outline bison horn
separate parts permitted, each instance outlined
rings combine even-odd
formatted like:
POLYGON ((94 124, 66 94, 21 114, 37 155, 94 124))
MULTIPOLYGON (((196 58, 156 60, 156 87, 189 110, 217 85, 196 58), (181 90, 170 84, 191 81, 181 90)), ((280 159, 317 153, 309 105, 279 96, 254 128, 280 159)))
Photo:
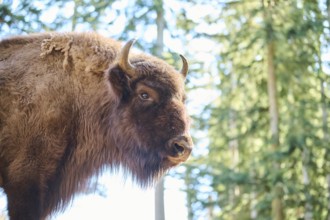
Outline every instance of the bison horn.
POLYGON ((186 77, 188 72, 188 63, 186 59, 183 55, 180 54, 181 60, 182 58, 183 65, 181 71, 180 71, 183 76, 186 77))
POLYGON ((130 49, 136 40, 137 39, 132 39, 126 43, 122 49, 119 55, 119 66, 127 73, 129 77, 133 77, 135 71, 135 67, 129 62, 129 55, 130 49))

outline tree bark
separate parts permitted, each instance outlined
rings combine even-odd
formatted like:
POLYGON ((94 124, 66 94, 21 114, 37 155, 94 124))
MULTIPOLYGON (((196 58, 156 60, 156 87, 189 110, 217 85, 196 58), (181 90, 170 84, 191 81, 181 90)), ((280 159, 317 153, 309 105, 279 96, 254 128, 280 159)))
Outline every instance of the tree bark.
POLYGON ((157 18, 156 17, 157 33, 156 51, 156 55, 160 57, 162 57, 162 55, 164 48, 164 39, 163 41, 165 25, 164 14, 163 4, 162 0, 159 0, 159 4, 162 4, 156 8, 157 18))
MULTIPOLYGON (((158 57, 162 57, 162 55, 164 48, 164 44, 163 39, 165 24, 164 16, 163 1, 161 0, 154 0, 156 13, 157 13, 156 23, 157 27, 157 35, 156 50, 156 54, 158 57)), ((164 178, 163 176, 156 186, 155 191, 155 220, 165 220, 165 215, 164 194, 164 178)))
MULTIPOLYGON (((269 108, 270 122, 271 144, 274 151, 278 150, 279 146, 279 119, 277 99, 276 78, 275 74, 274 57, 275 52, 274 51, 274 44, 272 41, 267 44, 267 64, 268 80, 267 82, 268 86, 269 108)), ((272 212, 272 216, 274 220, 283 220, 284 218, 283 204, 282 203, 283 191, 282 187, 280 183, 276 183, 273 189, 272 212)), ((274 162, 274 168, 278 170, 280 169, 280 165, 278 162, 274 162)))
MULTIPOLYGON (((277 98, 277 92, 276 79, 274 59, 275 57, 275 49, 273 35, 274 37, 272 26, 272 7, 277 3, 271 0, 267 0, 267 7, 265 7, 265 2, 262 0, 262 4, 264 8, 264 17, 266 24, 267 30, 266 28, 267 44, 266 51, 267 69, 267 83, 269 103, 270 129, 272 150, 276 152, 279 148, 279 118, 277 98)), ((272 218, 275 220, 284 220, 283 194, 282 186, 280 182, 276 182, 272 190, 273 194, 272 205, 272 218)), ((280 166, 279 162, 274 162, 273 165, 275 169, 279 170, 280 166)))
POLYGON ((191 187, 191 182, 192 178, 190 176, 192 169, 190 167, 186 167, 185 175, 185 179, 184 179, 186 187, 187 206, 188 214, 188 220, 193 220, 194 216, 194 209, 193 211, 192 206, 193 200, 192 202, 193 196, 191 194, 191 190, 190 185, 191 187))
MULTIPOLYGON (((327 101, 325 93, 325 81, 324 81, 321 76, 320 85, 321 89, 321 93, 322 113, 322 125, 323 135, 323 139, 325 143, 329 143, 330 142, 330 138, 328 130, 328 123, 327 125, 328 118, 327 101)), ((328 211, 326 219, 329 220, 330 220, 330 174, 327 174, 326 176, 328 195, 328 211)), ((330 151, 327 147, 326 154, 326 155, 330 155, 330 151)), ((326 156, 326 163, 328 163, 329 156, 326 156)), ((330 7, 330 5, 329 4, 328 7, 328 11, 330 7)), ((329 12, 329 20, 330 18, 330 10, 329 12)), ((321 73, 323 72, 321 67, 321 73)), ((330 3, 330 0, 327 2, 330 3)), ((321 61, 320 64, 321 66, 321 61)))
POLYGON ((78 14, 77 16, 78 10, 77 11, 78 5, 78 1, 76 0, 74 0, 74 11, 72 16, 71 31, 74 31, 76 27, 77 23, 77 18, 78 14))
MULTIPOLYGON (((237 135, 237 116, 235 110, 236 109, 230 109, 229 114, 229 131, 236 137, 229 141, 229 149, 231 153, 231 169, 238 172, 239 156, 238 142, 237 135)), ((235 184, 232 184, 229 191, 229 202, 231 207, 234 207, 236 202, 236 198, 239 196, 240 192, 239 186, 235 184)), ((235 70, 233 70, 230 75, 231 81, 231 90, 234 92, 237 86, 237 81, 236 77, 235 70)), ((232 217, 235 218, 234 214, 232 217)))
MULTIPOLYGON (((328 117, 328 111, 327 100, 325 94, 325 81, 324 81, 321 76, 321 94, 322 110, 322 114, 323 134, 325 136, 323 136, 325 143, 329 143, 330 141, 330 136, 328 130, 328 123, 327 125, 328 117)), ((329 220, 330 220, 330 174, 327 174, 326 178, 328 191, 328 211, 326 219, 329 220)), ((327 14, 328 25, 330 26, 330 0, 327 0, 326 2, 327 14)), ((321 74, 323 72, 322 69, 322 63, 320 59, 321 74)), ((330 150, 327 149, 326 154, 326 155, 330 155, 330 150)), ((328 37, 325 37, 329 44, 330 43, 328 37)), ((329 162, 328 158, 325 159, 329 162)), ((321 55, 320 58, 321 60, 321 55)))
POLYGON ((165 220, 165 216, 164 201, 164 178, 161 178, 161 179, 158 183, 155 189, 155 220, 165 220))
POLYGON ((276 150, 279 146, 279 117, 277 99, 276 78, 275 74, 274 57, 274 44, 273 42, 269 42, 267 46, 267 64, 268 80, 267 84, 268 86, 269 108, 270 121, 270 125, 271 141, 273 149, 276 150))
MULTIPOLYGON (((257 219, 258 217, 258 213, 256 208, 257 202, 257 197, 256 186, 252 186, 252 189, 250 195, 251 200, 250 209, 250 218, 253 219, 257 219)), ((250 174, 251 172, 250 176, 251 174, 251 179, 254 180, 256 175, 255 174, 255 170, 254 165, 251 169, 250 174)))
POLYGON ((209 202, 208 211, 208 220, 212 220, 214 216, 214 209, 213 211, 214 206, 212 205, 213 201, 212 202, 212 198, 209 194, 208 199, 208 204, 209 202))
MULTIPOLYGON (((305 148, 303 152, 303 164, 302 168, 303 176, 303 184, 307 190, 310 183, 310 180, 307 167, 308 162, 309 158, 309 152, 307 148, 305 148)), ((305 209, 304 220, 312 220, 313 218, 313 214, 312 205, 310 201, 310 194, 308 190, 305 192, 306 200, 305 209)))

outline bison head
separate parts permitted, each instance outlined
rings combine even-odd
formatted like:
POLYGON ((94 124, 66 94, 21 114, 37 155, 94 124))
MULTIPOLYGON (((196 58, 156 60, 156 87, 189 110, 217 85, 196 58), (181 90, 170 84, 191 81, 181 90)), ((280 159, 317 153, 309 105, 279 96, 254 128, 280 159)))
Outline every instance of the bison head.
POLYGON ((116 99, 114 112, 112 121, 115 131, 112 135, 118 152, 118 163, 127 171, 132 174, 133 178, 143 185, 148 185, 158 179, 166 170, 187 160, 192 150, 192 140, 189 134, 189 126, 190 120, 184 105, 185 99, 184 83, 188 68, 188 63, 182 55, 183 66, 180 72, 158 58, 141 54, 137 55, 132 54, 129 59, 129 51, 135 40, 130 40, 123 48, 118 57, 117 62, 110 67, 107 76, 116 99))

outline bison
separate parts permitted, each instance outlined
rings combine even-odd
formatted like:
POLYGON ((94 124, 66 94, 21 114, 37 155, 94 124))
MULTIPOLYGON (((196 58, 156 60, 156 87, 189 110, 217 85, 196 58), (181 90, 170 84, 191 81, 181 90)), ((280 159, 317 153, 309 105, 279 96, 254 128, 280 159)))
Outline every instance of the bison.
POLYGON ((0 184, 7 196, 10 220, 33 220, 44 219, 54 212, 63 210, 72 199, 75 193, 80 192, 88 187, 92 176, 96 175, 106 168, 114 170, 122 167, 140 186, 150 186, 170 168, 186 161, 190 154, 193 146, 189 131, 190 121, 184 105, 185 99, 184 82, 189 67, 185 58, 181 56, 183 64, 181 71, 177 71, 161 59, 142 53, 131 53, 130 49, 135 40, 128 41, 123 47, 120 42, 103 37, 95 33, 44 33, 13 37, 0 41, 0 184))

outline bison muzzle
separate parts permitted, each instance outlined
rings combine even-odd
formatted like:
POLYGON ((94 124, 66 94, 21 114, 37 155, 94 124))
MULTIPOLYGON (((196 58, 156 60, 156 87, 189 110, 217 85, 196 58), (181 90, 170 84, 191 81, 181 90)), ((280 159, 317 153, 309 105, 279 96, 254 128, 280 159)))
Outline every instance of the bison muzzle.
POLYGON ((142 186, 152 185, 170 168, 186 161, 192 150, 192 140, 189 134, 190 120, 184 105, 185 98, 184 83, 188 68, 187 60, 182 55, 183 66, 181 71, 177 71, 161 59, 141 53, 129 52, 135 40, 130 41, 122 47, 119 42, 91 33, 44 33, 10 38, 0 41, 0 185, 7 195, 10 220, 33 220, 44 219, 53 212, 62 210, 72 199, 74 194, 85 190, 89 185, 91 177, 100 174, 106 167, 116 171, 120 167, 142 186))

